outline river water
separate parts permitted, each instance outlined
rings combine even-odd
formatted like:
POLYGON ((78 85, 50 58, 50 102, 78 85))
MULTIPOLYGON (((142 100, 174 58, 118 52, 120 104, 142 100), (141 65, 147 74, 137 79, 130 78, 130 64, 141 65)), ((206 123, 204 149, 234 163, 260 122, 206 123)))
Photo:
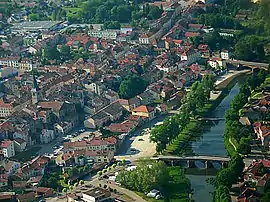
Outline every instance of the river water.
MULTIPOLYGON (((192 149, 195 155, 208 155, 221 156, 225 157, 227 154, 224 144, 224 139, 223 141, 225 122, 222 120, 209 125, 209 130, 201 135, 201 138, 197 141, 192 143, 192 149)), ((214 187, 206 183, 206 179, 214 176, 210 176, 204 175, 205 176, 193 175, 188 174, 187 176, 190 180, 192 187, 194 191, 193 198, 196 202, 212 202, 212 192, 214 191, 214 187)), ((238 82, 231 90, 230 92, 222 101, 216 108, 213 112, 209 114, 209 117, 216 117, 223 118, 226 112, 230 108, 230 104, 234 97, 239 91, 239 87, 238 82)))

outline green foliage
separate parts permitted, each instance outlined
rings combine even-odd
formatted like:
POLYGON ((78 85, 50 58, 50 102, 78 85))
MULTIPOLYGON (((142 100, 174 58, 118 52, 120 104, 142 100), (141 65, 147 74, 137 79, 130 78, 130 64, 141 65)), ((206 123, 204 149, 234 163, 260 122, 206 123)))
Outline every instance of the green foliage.
POLYGON ((133 97, 143 92, 146 88, 148 84, 149 83, 142 78, 134 74, 131 75, 127 76, 121 83, 119 89, 119 93, 120 97, 125 98, 123 99, 128 99, 133 97))
POLYGON ((212 13, 208 14, 204 14, 200 15, 198 19, 199 23, 216 28, 223 28, 236 29, 240 28, 240 23, 233 18, 226 15, 221 14, 217 13, 212 13))
POLYGON ((39 14, 34 13, 30 13, 32 14, 28 14, 30 15, 28 16, 31 22, 32 21, 36 21, 40 19, 39 14))
POLYGON ((258 17, 261 19, 264 26, 265 31, 269 34, 270 32, 270 23, 269 19, 270 13, 270 1, 268 0, 261 0, 260 3, 260 5, 258 11, 258 17))
POLYGON ((104 26, 104 29, 120 29, 121 28, 121 24, 117 21, 106 21, 103 26, 104 26))
POLYGON ((119 174, 116 179, 121 185, 128 189, 141 192, 148 192, 153 189, 156 188, 154 189, 164 190, 167 184, 169 178, 169 174, 166 165, 162 162, 152 162, 151 164, 143 163, 140 164, 135 170, 131 171, 124 171, 119 174))
POLYGON ((75 176, 79 174, 79 172, 78 168, 74 167, 70 169, 69 168, 68 173, 68 174, 71 179, 74 175, 75 176))
POLYGON ((132 4, 127 1, 121 0, 114 0, 116 1, 108 0, 103 1, 99 0, 89 0, 78 4, 76 8, 64 8, 67 12, 66 16, 67 16, 69 21, 73 23, 106 23, 105 27, 108 28, 113 27, 118 28, 120 23, 129 23, 133 21, 139 21, 141 18, 146 17, 149 19, 156 19, 160 17, 163 9, 157 7, 148 5, 144 6, 146 9, 141 10, 137 2, 135 0, 132 4))
POLYGON ((190 133, 198 131, 199 124, 196 122, 190 122, 190 118, 194 117, 202 112, 205 105, 208 101, 210 96, 210 92, 214 86, 214 75, 205 75, 201 82, 195 82, 192 86, 190 91, 187 96, 186 101, 180 109, 180 113, 171 117, 166 118, 162 124, 156 127, 151 130, 150 140, 157 143, 156 150, 159 154, 166 149, 166 152, 172 154, 179 154, 183 152, 184 146, 187 142, 189 142, 191 138, 190 133))
POLYGON ((249 35, 242 38, 236 43, 235 48, 235 56, 239 59, 246 60, 250 61, 249 60, 255 61, 262 60, 265 58, 264 45, 263 41, 257 36, 255 35, 249 35))

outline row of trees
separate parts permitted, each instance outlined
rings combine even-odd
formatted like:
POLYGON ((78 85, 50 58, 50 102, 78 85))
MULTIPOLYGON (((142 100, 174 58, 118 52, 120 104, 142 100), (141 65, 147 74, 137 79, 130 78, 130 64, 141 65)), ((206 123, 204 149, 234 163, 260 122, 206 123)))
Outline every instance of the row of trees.
POLYGON ((241 28, 241 26, 239 22, 232 17, 225 15, 217 13, 212 13, 208 14, 201 14, 198 19, 199 23, 203 24, 216 28, 222 28, 237 29, 241 28))
POLYGON ((180 110, 180 113, 175 115, 171 117, 166 118, 162 124, 152 129, 150 139, 157 144, 156 150, 159 154, 161 152, 166 148, 168 144, 173 143, 176 138, 181 135, 181 133, 189 123, 191 118, 194 118, 202 112, 205 104, 208 102, 210 96, 210 92, 213 88, 214 84, 214 79, 213 75, 207 75, 203 77, 202 82, 196 82, 192 85, 191 90, 188 94, 186 100, 180 110))
POLYGON ((71 22, 80 23, 107 23, 108 28, 118 28, 119 23, 128 23, 132 22, 139 21, 143 18, 146 18, 150 20, 159 18, 163 12, 163 8, 161 8, 147 4, 143 6, 143 9, 140 8, 138 3, 135 1, 130 4, 129 2, 122 0, 115 0, 117 1, 107 0, 103 1, 99 0, 89 0, 84 2, 76 4, 77 8, 70 8, 62 9, 56 8, 53 10, 51 18, 54 20, 58 20, 66 18, 71 22))

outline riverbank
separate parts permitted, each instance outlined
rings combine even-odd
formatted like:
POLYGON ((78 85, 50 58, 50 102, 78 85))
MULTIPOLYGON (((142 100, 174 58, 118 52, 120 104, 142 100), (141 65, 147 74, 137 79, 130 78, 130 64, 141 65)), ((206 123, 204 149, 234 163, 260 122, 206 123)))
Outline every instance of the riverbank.
POLYGON ((216 81, 215 84, 215 89, 218 90, 224 89, 227 88, 228 85, 235 79, 240 76, 244 74, 247 74, 251 72, 251 70, 243 70, 239 71, 235 70, 229 70, 229 72, 225 75, 219 76, 216 81))

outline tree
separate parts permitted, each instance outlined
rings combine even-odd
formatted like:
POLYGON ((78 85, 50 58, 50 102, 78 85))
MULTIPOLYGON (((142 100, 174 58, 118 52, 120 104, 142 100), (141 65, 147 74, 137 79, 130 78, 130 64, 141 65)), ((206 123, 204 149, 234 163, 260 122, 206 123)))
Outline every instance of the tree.
POLYGON ((158 19, 160 16, 161 18, 162 11, 163 13, 162 9, 158 8, 160 7, 155 6, 151 6, 150 9, 149 14, 148 12, 147 18, 151 20, 158 19))
POLYGON ((55 189, 58 187, 58 183, 56 178, 54 177, 50 177, 48 180, 48 187, 55 189))
POLYGON ((251 139, 249 138, 242 137, 240 141, 240 143, 238 147, 238 152, 242 154, 245 154, 246 155, 251 153, 251 139))
POLYGON ((261 202, 269 202, 270 200, 270 192, 268 191, 269 192, 265 193, 261 199, 261 202))
POLYGON ((29 16, 30 21, 35 21, 39 20, 39 15, 35 13, 33 13, 29 14, 28 18, 29 16))
POLYGON ((243 38, 242 38, 236 43, 235 48, 235 54, 238 59, 246 60, 259 61, 264 59, 265 57, 264 47, 263 43, 257 36, 253 35, 250 35, 243 38))
POLYGON ((258 11, 258 17, 261 18, 264 24, 265 31, 269 34, 270 32, 270 24, 269 20, 270 12, 270 1, 268 0, 261 0, 260 3, 260 5, 258 11))
POLYGON ((154 188, 158 189, 159 190, 164 190, 168 182, 169 178, 169 174, 166 165, 162 162, 140 162, 140 163, 135 170, 131 171, 124 171, 120 172, 116 179, 121 185, 128 189, 141 192, 147 192, 154 188))
POLYGON ((133 97, 141 93, 145 90, 147 86, 147 82, 143 79, 140 77, 136 75, 133 74, 128 76, 121 82, 119 89, 119 93, 120 97, 125 98, 123 99, 128 99, 133 97))
POLYGON ((96 16, 95 14, 96 22, 98 23, 102 23, 106 21, 106 19, 107 21, 109 16, 108 13, 108 9, 103 5, 101 5, 101 7, 100 5, 96 11, 96 16))
POLYGON ((60 47, 60 57, 63 61, 71 59, 71 51, 70 46, 65 45, 62 45, 61 49, 60 47))

